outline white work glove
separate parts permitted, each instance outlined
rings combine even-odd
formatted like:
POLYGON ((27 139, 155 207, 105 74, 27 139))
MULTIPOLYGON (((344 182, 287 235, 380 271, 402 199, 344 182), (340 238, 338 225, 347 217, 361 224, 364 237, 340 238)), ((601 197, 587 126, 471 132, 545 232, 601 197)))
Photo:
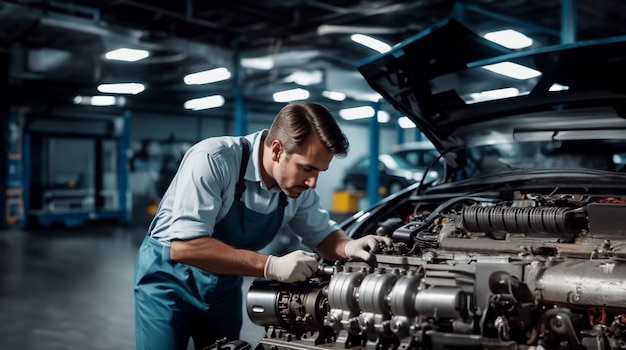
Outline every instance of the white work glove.
POLYGON ((358 239, 354 239, 347 242, 345 246, 345 254, 349 259, 353 259, 365 261, 369 261, 372 257, 372 252, 377 252, 379 249, 379 243, 384 243, 386 246, 391 247, 393 243, 389 237, 383 236, 372 235, 368 235, 358 239))
POLYGON ((288 283, 300 281, 304 281, 318 270, 318 262, 314 253, 306 252, 302 250, 297 250, 281 257, 278 257, 270 255, 264 268, 264 277, 267 279, 288 283))

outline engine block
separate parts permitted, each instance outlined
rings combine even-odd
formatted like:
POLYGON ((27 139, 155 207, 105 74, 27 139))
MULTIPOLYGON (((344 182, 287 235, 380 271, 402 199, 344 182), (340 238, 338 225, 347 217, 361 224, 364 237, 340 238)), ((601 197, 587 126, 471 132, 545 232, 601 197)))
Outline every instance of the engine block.
POLYGON ((519 199, 506 201, 472 197, 456 198, 430 206, 415 202, 411 216, 385 218, 373 233, 392 237, 393 247, 380 247, 374 261, 368 263, 354 261, 321 264, 316 275, 303 283, 285 284, 258 279, 253 283, 247 296, 247 311, 252 322, 265 327, 266 333, 257 346, 266 350, 329 348, 402 349, 626 349, 626 253, 624 249, 626 225, 626 204, 614 198, 595 198, 572 195, 548 196, 526 195, 519 199))

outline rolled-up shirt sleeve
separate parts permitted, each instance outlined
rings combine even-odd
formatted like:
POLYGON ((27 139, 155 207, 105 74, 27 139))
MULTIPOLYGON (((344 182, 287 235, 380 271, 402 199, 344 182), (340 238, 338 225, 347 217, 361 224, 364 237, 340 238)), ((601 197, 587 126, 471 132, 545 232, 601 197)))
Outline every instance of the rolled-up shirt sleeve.
POLYGON ((174 235, 189 238, 212 234, 219 209, 222 205, 222 189, 226 187, 222 182, 230 178, 229 174, 223 174, 222 167, 218 155, 213 156, 199 152, 187 159, 187 164, 176 179, 176 191, 172 208, 172 220, 171 230, 174 235))
POLYGON ((234 185, 235 177, 231 169, 237 169, 236 159, 230 159, 219 153, 211 153, 200 151, 187 155, 183 160, 183 164, 173 179, 173 186, 165 193, 158 223, 153 229, 153 234, 163 241, 170 241, 174 239, 181 239, 185 240, 213 234, 215 224, 223 217, 232 203, 232 195, 230 199, 226 194, 234 185))

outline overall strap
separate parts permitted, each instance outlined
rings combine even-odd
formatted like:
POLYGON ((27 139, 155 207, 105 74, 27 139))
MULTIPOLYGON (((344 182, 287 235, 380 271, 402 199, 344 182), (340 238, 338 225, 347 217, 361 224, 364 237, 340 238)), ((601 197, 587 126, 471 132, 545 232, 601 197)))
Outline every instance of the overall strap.
MULTIPOLYGON (((240 169, 238 182, 235 187, 235 200, 240 200, 242 195, 246 188, 244 176, 250 154, 250 149, 251 147, 248 140, 242 136, 241 140, 242 146, 242 160, 240 165, 240 169)), ((281 212, 284 212, 284 208, 288 205, 288 198, 286 194, 281 191, 279 198, 279 203, 278 207, 281 212)))
POLYGON ((287 198, 288 199, 287 195, 283 192, 281 191, 279 198, 279 209, 284 212, 284 209, 288 204, 287 198))
POLYGON ((244 176, 245 176, 245 172, 249 158, 250 154, 250 146, 249 142, 246 138, 242 137, 241 139, 242 151, 242 158, 240 166, 239 177, 238 181, 235 187, 235 200, 240 200, 242 195, 246 188, 244 176))

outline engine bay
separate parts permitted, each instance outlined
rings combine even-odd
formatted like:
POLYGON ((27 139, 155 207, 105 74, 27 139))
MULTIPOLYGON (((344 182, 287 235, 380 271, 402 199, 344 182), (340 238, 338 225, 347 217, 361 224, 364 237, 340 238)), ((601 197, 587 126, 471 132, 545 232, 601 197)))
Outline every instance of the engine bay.
POLYGON ((372 263, 354 261, 322 263, 316 275, 305 282, 286 284, 259 279, 254 281, 247 295, 246 308, 252 322, 265 328, 265 336, 259 340, 258 349, 271 350, 335 348, 355 349, 626 349, 626 257, 624 232, 626 228, 626 200, 618 196, 601 195, 517 193, 506 201, 492 196, 460 196, 437 200, 408 200, 398 205, 395 212, 359 234, 374 234, 392 237, 393 247, 381 246, 372 263))

